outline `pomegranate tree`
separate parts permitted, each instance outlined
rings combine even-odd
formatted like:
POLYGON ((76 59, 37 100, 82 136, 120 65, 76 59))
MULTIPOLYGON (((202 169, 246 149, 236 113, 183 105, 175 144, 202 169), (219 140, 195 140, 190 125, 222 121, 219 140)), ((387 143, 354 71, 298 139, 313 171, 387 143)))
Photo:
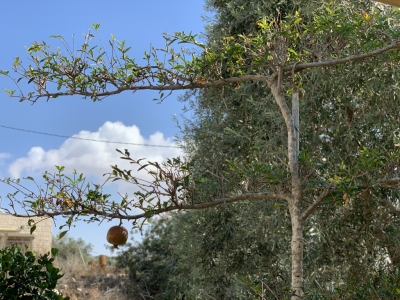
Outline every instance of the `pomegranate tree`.
POLYGON ((114 226, 110 228, 107 233, 107 241, 115 247, 113 248, 118 248, 119 245, 124 245, 126 242, 128 238, 128 233, 127 229, 122 226, 114 226))

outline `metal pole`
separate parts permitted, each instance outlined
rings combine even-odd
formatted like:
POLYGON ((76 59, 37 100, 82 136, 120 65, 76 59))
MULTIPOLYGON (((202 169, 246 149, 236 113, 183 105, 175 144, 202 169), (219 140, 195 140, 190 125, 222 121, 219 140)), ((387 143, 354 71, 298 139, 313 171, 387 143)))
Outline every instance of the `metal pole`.
POLYGON ((295 144, 296 150, 295 148, 296 154, 296 158, 298 158, 299 150, 299 140, 300 136, 299 127, 299 91, 297 86, 296 85, 293 89, 292 98, 292 117, 293 127, 295 140, 295 144))

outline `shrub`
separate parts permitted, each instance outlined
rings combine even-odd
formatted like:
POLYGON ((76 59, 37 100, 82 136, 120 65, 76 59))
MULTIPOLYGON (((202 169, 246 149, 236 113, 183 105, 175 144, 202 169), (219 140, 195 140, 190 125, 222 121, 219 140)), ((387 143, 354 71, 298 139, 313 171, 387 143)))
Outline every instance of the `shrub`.
POLYGON ((36 257, 36 252, 27 251, 23 252, 19 247, 12 246, 11 248, 5 248, 0 250, 0 299, 5 299, 9 300, 18 299, 43 300, 51 299, 52 300, 67 300, 70 298, 59 295, 55 289, 57 282, 63 275, 59 273, 59 269, 53 266, 54 257, 57 255, 58 250, 53 248, 50 253, 36 257))

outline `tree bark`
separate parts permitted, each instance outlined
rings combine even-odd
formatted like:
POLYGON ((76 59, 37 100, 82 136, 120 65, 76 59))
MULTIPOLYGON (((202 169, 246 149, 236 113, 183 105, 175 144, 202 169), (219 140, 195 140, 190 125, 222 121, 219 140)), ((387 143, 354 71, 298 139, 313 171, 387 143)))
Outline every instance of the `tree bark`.
MULTIPOLYGON (((303 190, 299 172, 298 147, 298 141, 299 137, 298 132, 298 124, 293 124, 298 122, 297 116, 295 116, 291 113, 282 93, 280 83, 278 79, 268 82, 268 83, 272 93, 280 109, 286 124, 288 135, 288 158, 291 177, 291 198, 288 202, 291 219, 292 234, 291 247, 292 266, 291 283, 293 293, 292 300, 297 300, 302 299, 304 295, 303 286, 303 248, 304 244, 303 235, 303 221, 300 209, 303 195, 303 190)), ((298 91, 294 89, 293 101, 298 101, 298 91)))
POLYGON ((291 216, 292 236, 291 246, 292 266, 291 283, 294 294, 292 297, 292 300, 302 299, 303 295, 303 248, 304 244, 303 237, 303 222, 301 218, 300 206, 299 204, 301 201, 300 195, 294 196, 293 202, 289 204, 290 216, 291 216))

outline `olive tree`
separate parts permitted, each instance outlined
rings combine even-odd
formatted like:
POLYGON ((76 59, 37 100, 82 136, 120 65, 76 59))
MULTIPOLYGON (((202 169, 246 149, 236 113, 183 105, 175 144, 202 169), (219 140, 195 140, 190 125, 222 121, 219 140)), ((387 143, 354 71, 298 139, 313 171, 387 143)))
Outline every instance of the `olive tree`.
MULTIPOLYGON (((332 291, 348 283, 342 278, 351 277, 362 286, 361 282, 375 282, 375 290, 383 290, 379 279, 383 273, 394 274, 399 251, 398 218, 394 210, 389 208, 386 203, 397 204, 398 188, 380 190, 379 185, 370 184, 367 177, 360 178, 365 184, 352 184, 353 173, 361 170, 368 159, 371 168, 374 163, 377 170, 395 171, 398 158, 390 155, 395 143, 395 134, 398 129, 398 102, 393 94, 398 78, 392 70, 395 64, 363 64, 355 63, 336 68, 310 70, 301 74, 301 90, 306 93, 301 99, 300 118, 301 140, 301 171, 304 175, 309 174, 308 182, 328 181, 340 172, 347 182, 341 186, 342 193, 331 193, 304 224, 305 255, 303 259, 305 285, 309 294, 311 289, 332 291), (390 165, 381 158, 392 160, 390 165), (389 255, 390 262, 384 260, 389 255)), ((256 161, 261 161, 278 174, 277 170, 285 170, 285 128, 269 90, 257 83, 247 82, 234 89, 210 89, 187 93, 184 98, 186 106, 193 110, 194 120, 186 119, 183 126, 185 151, 200 171, 216 181, 220 190, 235 182, 239 186, 252 190, 263 183, 263 177, 251 176, 256 161), (241 167, 227 176, 226 172, 222 174, 228 166, 227 161, 235 160, 241 167)), ((198 236, 210 251, 201 254, 210 256, 210 261, 219 261, 218 266, 213 266, 217 274, 222 272, 218 268, 224 268, 225 274, 236 277, 240 274, 263 274, 263 278, 278 296, 288 283, 279 278, 286 278, 287 268, 283 257, 288 257, 287 248, 281 245, 289 244, 286 238, 291 232, 285 233, 287 221, 285 206, 278 201, 262 201, 257 203, 245 202, 224 208, 230 212, 218 213, 218 209, 208 210, 204 217, 198 219, 196 226, 203 226, 204 234, 198 236), (269 255, 263 255, 264 259, 259 259, 259 246, 269 255), (250 253, 254 256, 252 261, 244 260, 250 253), (279 248, 280 256, 274 254, 279 248)), ((293 1, 282 1, 276 4, 257 1, 230 0, 226 1, 207 1, 214 11, 214 23, 207 28, 208 47, 221 48, 220 41, 226 38, 238 38, 242 35, 257 34, 256 22, 265 15, 272 19, 277 18, 278 5, 281 18, 289 11, 295 12, 298 8, 289 6, 293 1)), ((349 13, 358 12, 368 19, 371 6, 369 2, 342 1, 349 13)), ((313 6, 321 4, 310 1, 301 5, 302 22, 312 22, 313 6)), ((312 197, 306 196, 302 204, 304 208, 312 197)), ((270 291, 267 298, 275 298, 270 291)), ((260 288, 264 283, 258 279, 260 288)), ((386 177, 396 177, 395 173, 386 177)))
MULTIPOLYGON (((60 40, 64 47, 54 49, 45 42, 35 42, 27 49, 32 63, 26 65, 17 57, 13 63, 14 78, 7 70, 0 73, 11 78, 17 86, 17 90, 5 90, 13 97, 34 103, 42 98, 50 100, 63 96, 79 95, 96 101, 125 91, 158 90, 162 101, 175 90, 207 89, 222 92, 226 89, 239 90, 244 83, 251 82, 269 91, 274 102, 281 128, 285 133, 285 154, 281 153, 275 157, 276 166, 269 161, 252 160, 251 168, 245 168, 240 159, 229 161, 214 179, 197 171, 200 167, 194 162, 173 157, 162 164, 130 157, 129 151, 119 151, 121 158, 153 177, 151 182, 132 175, 131 171, 114 166, 107 180, 124 180, 137 186, 139 190, 132 198, 127 195, 120 200, 110 201, 110 195, 103 194, 99 186, 85 184, 83 175, 66 176, 60 166, 55 174, 45 173, 46 186, 37 192, 30 191, 19 182, 8 179, 2 181, 16 188, 16 193, 9 194, 10 204, 9 213, 23 217, 42 216, 50 217, 67 216, 66 226, 83 217, 92 222, 108 219, 131 220, 135 227, 154 215, 169 211, 202 209, 244 201, 270 200, 283 202, 289 210, 291 231, 291 283, 294 300, 304 296, 303 281, 304 226, 308 219, 324 204, 347 205, 358 191, 374 186, 389 192, 398 189, 400 179, 393 172, 399 152, 394 140, 383 153, 366 148, 350 161, 351 166, 335 161, 329 165, 334 170, 320 169, 324 156, 313 159, 312 154, 303 150, 301 124, 308 116, 299 114, 303 94, 313 96, 312 84, 303 90, 303 78, 311 83, 316 70, 322 70, 328 75, 362 69, 372 65, 381 67, 397 79, 398 51, 400 47, 399 32, 394 20, 398 20, 397 12, 374 10, 365 12, 337 5, 324 3, 304 20, 300 9, 281 18, 262 17, 256 23, 257 32, 222 38, 219 42, 222 47, 214 48, 198 42, 193 34, 176 33, 172 36, 165 35, 166 44, 164 49, 153 48, 149 53, 145 52, 146 62, 142 65, 128 55, 129 47, 111 36, 110 49, 94 45, 96 35, 88 34, 79 50, 74 52, 61 36, 52 37, 60 40), (199 50, 176 49, 177 43, 191 45, 199 50), (229 178, 228 183, 221 188, 217 179, 229 178), (19 204, 26 211, 22 215, 16 208, 19 204), (33 90, 25 91, 27 87, 24 82, 33 85, 33 90), (131 214, 133 208, 143 210, 138 214, 131 214), (17 198, 19 192, 23 194, 24 199, 17 198)), ((329 152, 329 142, 335 139, 336 127, 314 124, 314 152, 329 152)), ((345 98, 332 96, 319 102, 325 110, 335 108, 345 98)), ((387 198, 386 204, 398 215, 394 198, 387 198)), ((354 114, 353 107, 346 110, 350 119, 354 114)), ((314 117, 318 119, 318 107, 305 107, 316 109, 314 117)), ((399 101, 396 94, 387 101, 399 101)), ((346 87, 334 86, 331 91, 339 90, 346 87)), ((92 24, 97 33, 100 24, 92 24)), ((391 87, 396 90, 396 84, 392 82, 391 87)), ((326 80, 323 87, 329 88, 326 80)), ((364 74, 358 74, 361 81, 364 74)), ((373 134, 379 138, 379 131, 373 134)))

